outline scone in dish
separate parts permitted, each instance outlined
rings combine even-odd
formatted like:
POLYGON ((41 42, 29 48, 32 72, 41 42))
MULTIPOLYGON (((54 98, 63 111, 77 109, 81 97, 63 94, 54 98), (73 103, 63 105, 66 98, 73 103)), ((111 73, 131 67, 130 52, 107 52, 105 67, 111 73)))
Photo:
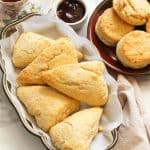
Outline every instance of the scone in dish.
POLYGON ((103 76, 104 70, 104 65, 102 62, 98 61, 89 61, 87 62, 83 62, 76 64, 65 65, 63 66, 57 67, 49 71, 46 71, 42 73, 42 78, 44 82, 51 86, 55 88, 59 91, 83 103, 86 103, 91 106, 101 106, 105 105, 108 99, 108 87, 106 82, 103 76))
POLYGON ((130 25, 124 21, 120 19, 120 18, 113 9, 114 8, 110 8, 106 9, 102 15, 100 15, 98 19, 95 27, 95 31, 97 35, 100 39, 102 41, 106 44, 106 45, 115 47, 118 42, 124 35, 128 33, 134 29, 134 26, 130 25))
POLYGON ((61 38, 52 43, 51 46, 48 47, 43 50, 29 65, 20 72, 17 78, 17 81, 19 85, 25 85, 40 84, 44 84, 40 77, 40 73, 43 71, 45 71, 61 65, 75 63, 77 63, 79 58, 79 61, 83 55, 79 53, 81 52, 77 52, 72 42, 67 38, 61 38))
POLYGON ((148 15, 150 14, 150 5, 148 1, 146 0, 113 0, 113 7, 116 12, 120 17, 122 19, 126 22, 132 25, 138 26, 140 25, 144 25, 146 23, 148 15))
POLYGON ((30 115, 34 116, 39 127, 45 131, 48 132, 51 127, 55 125, 59 122, 61 121, 72 113, 80 109, 80 103, 77 101, 67 96, 60 93, 54 89, 50 87, 44 86, 22 86, 17 89, 17 95, 19 99, 26 107, 30 115))
POLYGON ((17 41, 13 47, 13 53, 12 60, 15 67, 19 68, 23 68, 25 67, 33 61, 40 53, 44 49, 50 46, 53 42, 53 40, 46 37, 40 35, 36 33, 31 32, 27 32, 27 33, 20 34, 22 35, 17 39, 17 41))
POLYGON ((124 66, 129 67, 135 69, 142 68, 150 64, 150 34, 143 31, 140 31, 136 30, 138 31, 133 31, 124 36, 119 42, 117 46, 116 53, 119 59, 122 63, 124 66))
POLYGON ((60 150, 70 150, 68 149, 75 150, 89 150, 90 148, 90 144, 92 140, 96 135, 98 133, 99 127, 99 121, 101 117, 102 113, 103 110, 101 108, 97 107, 93 107, 93 108, 83 110, 76 113, 72 115, 66 119, 62 122, 51 128, 50 132, 49 132, 52 139, 52 141, 56 147, 60 150))

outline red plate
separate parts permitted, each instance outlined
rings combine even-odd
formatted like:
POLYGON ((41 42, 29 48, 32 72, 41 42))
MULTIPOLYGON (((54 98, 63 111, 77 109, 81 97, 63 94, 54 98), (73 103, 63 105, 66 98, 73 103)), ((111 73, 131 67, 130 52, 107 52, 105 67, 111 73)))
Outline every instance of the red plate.
MULTIPOLYGON (((94 11, 89 21, 87 32, 89 40, 91 40, 95 46, 96 46, 99 51, 102 58, 105 64, 112 69, 118 72, 119 73, 126 75, 135 76, 149 75, 150 73, 150 65, 142 69, 136 69, 138 70, 128 68, 123 66, 119 61, 117 58, 116 53, 116 48, 109 47, 102 43, 99 39, 95 33, 95 26, 99 16, 103 13, 105 9, 112 7, 112 0, 105 0, 101 3, 100 3, 94 11)), ((143 30, 144 30, 144 28, 138 27, 138 29, 143 30)))

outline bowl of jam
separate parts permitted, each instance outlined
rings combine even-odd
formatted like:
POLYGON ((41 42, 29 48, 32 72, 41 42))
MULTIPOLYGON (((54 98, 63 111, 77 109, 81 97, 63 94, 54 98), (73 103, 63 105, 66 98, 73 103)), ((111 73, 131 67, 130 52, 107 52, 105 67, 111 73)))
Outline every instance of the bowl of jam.
POLYGON ((81 28, 81 27, 84 23, 87 17, 87 9, 84 1, 82 0, 59 0, 55 5, 55 11, 54 9, 55 16, 56 16, 60 19, 67 23, 69 25, 74 29, 77 30, 81 28))

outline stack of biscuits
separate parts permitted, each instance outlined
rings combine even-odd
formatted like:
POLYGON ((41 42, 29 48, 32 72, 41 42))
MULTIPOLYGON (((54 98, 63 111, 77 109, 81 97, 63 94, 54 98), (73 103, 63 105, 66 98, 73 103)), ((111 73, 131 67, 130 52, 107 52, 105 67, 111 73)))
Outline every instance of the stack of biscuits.
POLYGON ((150 11, 150 5, 148 1, 146 0, 113 0, 113 7, 111 8, 106 9, 103 13, 98 19, 95 27, 95 31, 98 37, 105 45, 113 47, 116 47, 116 54, 121 63, 126 67, 132 68, 135 69, 139 69, 144 67, 150 64, 150 11), (145 31, 138 30, 134 30, 136 26, 143 26, 141 25, 145 25, 145 31))
POLYGON ((55 147, 61 150, 71 149, 72 150, 88 150, 92 141, 98 132, 100 119, 103 111, 103 107, 106 103, 108 99, 108 87, 104 77, 105 65, 100 61, 85 61, 81 62, 83 59, 83 54, 77 50, 72 42, 69 38, 63 37, 56 40, 53 40, 36 33, 28 32, 20 35, 13 48, 12 61, 15 67, 21 69, 16 79, 19 86, 16 94, 18 98, 24 105, 30 115, 34 117, 38 126, 43 130, 50 133, 49 134, 55 147), (87 109, 80 110, 81 103, 88 105, 87 109))

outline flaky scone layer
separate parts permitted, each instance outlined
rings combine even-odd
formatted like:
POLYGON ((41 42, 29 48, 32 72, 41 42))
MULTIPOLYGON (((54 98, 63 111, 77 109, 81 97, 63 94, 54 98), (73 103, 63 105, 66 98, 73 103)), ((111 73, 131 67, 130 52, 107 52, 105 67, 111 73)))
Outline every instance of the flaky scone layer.
POLYGON ((104 12, 101 16, 100 15, 96 24, 95 31, 100 40, 104 43, 109 46, 116 46, 117 42, 126 34, 133 30, 134 28, 134 26, 128 24, 122 20, 118 16, 113 9, 114 8, 109 8, 104 11, 104 12))
POLYGON ((113 7, 116 12, 120 17, 122 19, 126 22, 132 25, 139 26, 137 25, 142 25, 146 23, 146 20, 148 16, 150 13, 150 5, 148 1, 146 0, 113 0, 113 7))
POLYGON ((124 66, 136 69, 145 67, 146 66, 149 64, 150 64, 150 34, 143 31, 141 31, 135 30, 137 31, 133 31, 124 36, 119 42, 117 46, 116 53, 118 58, 122 63, 124 66))

